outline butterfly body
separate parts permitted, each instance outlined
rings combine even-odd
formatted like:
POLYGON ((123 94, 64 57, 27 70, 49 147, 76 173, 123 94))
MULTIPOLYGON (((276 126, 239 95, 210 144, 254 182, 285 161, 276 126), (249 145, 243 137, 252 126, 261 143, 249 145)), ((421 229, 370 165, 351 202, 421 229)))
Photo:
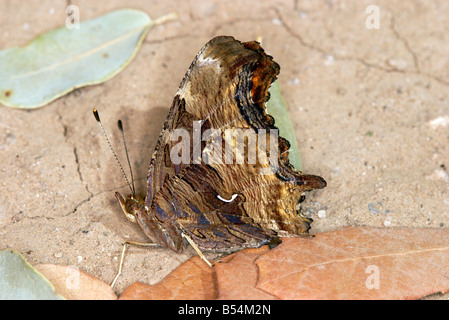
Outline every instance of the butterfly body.
POLYGON ((258 247, 278 237, 303 235, 308 233, 311 220, 302 216, 297 209, 298 202, 304 192, 325 187, 326 183, 321 177, 303 174, 292 167, 288 160, 289 142, 277 136, 273 118, 265 112, 265 104, 269 97, 268 89, 279 72, 279 66, 263 50, 257 42, 242 43, 231 37, 223 37, 213 39, 203 47, 194 60, 181 83, 167 117, 152 158, 147 180, 148 192, 146 197, 130 195, 126 198, 116 194, 126 216, 132 221, 137 222, 150 240, 174 251, 181 252, 187 243, 183 234, 191 238, 200 249, 224 252, 230 252, 250 247, 258 247))

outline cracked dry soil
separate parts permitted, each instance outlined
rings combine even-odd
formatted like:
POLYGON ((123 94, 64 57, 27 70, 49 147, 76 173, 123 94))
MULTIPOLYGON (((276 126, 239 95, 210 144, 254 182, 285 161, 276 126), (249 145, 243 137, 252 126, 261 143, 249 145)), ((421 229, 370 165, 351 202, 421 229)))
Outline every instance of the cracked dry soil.
MULTIPOLYGON (((445 228, 449 226, 449 180, 447 170, 449 163, 449 43, 448 21, 449 3, 445 1, 256 1, 132 1, 104 1, 71 1, 80 8, 81 20, 92 18, 114 9, 131 7, 143 10, 154 18, 177 10, 180 19, 155 28, 150 32, 132 63, 118 75, 104 84, 77 90, 40 109, 29 111, 0 107, 0 248, 17 248, 32 264, 47 263, 74 266, 109 283, 116 273, 123 239, 145 241, 143 234, 123 216, 114 196, 114 191, 127 192, 127 187, 111 153, 91 113, 93 105, 100 111, 103 123, 121 160, 126 162, 116 121, 123 120, 138 191, 145 192, 145 178, 153 149, 174 95, 195 54, 212 37, 225 34, 246 42, 263 36, 263 46, 281 66, 279 80, 296 132, 305 172, 322 176, 328 181, 328 187, 308 195, 305 213, 315 220, 311 231, 316 233, 338 229, 350 225, 384 227, 445 228), (376 5, 379 9, 379 29, 368 29, 366 7, 376 5)), ((24 4, 7 0, 0 0, 0 49, 23 45, 39 34, 64 24, 66 4, 62 1, 46 0, 24 4)), ((190 249, 180 255, 165 249, 130 248, 126 257, 123 273, 116 286, 118 294, 133 282, 156 283, 195 253, 190 249)))

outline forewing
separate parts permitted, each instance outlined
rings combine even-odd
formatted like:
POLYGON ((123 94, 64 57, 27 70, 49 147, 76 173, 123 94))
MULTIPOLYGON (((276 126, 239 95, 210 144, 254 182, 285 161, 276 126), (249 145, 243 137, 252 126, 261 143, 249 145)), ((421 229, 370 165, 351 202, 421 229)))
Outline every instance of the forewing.
POLYGON ((217 37, 209 42, 196 57, 183 80, 175 98, 152 160, 148 180, 149 189, 146 204, 161 223, 173 226, 177 224, 186 231, 201 248, 217 250, 232 250, 245 247, 259 246, 275 236, 291 236, 305 234, 309 228, 309 221, 298 214, 296 207, 302 192, 322 188, 327 184, 322 178, 303 174, 292 167, 288 160, 289 142, 277 136, 273 118, 265 112, 265 103, 269 97, 268 90, 279 71, 279 66, 266 54, 256 42, 242 43, 230 37, 217 37), (177 129, 185 129, 191 137, 188 162, 179 164, 174 164, 169 154, 179 141, 171 141, 170 136, 177 129), (226 129, 240 130, 249 136, 256 136, 260 140, 261 134, 265 133, 265 148, 250 143, 247 137, 245 148, 226 150, 226 144, 236 146, 238 137, 226 134, 226 129), (201 139, 208 130, 215 130, 211 137, 215 144, 201 139), (264 161, 258 156, 264 154, 266 159, 276 153, 276 161, 264 161), (214 151, 221 145, 220 159, 214 158, 214 151), (252 152, 256 154, 256 161, 250 161, 248 154, 252 152), (193 122, 201 125, 195 132, 193 122), (277 143, 273 147, 270 143, 272 137, 277 143), (195 141, 195 134, 200 134, 200 140, 195 141), (244 158, 243 164, 236 160, 244 158), (233 159, 227 158, 231 154, 233 159))

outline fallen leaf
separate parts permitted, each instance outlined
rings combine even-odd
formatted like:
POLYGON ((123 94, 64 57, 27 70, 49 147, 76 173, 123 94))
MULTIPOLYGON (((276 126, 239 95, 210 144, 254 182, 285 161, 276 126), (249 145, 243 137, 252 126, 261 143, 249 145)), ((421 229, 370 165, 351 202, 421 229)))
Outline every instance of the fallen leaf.
POLYGON ((154 285, 146 285, 139 282, 135 283, 127 288, 119 298, 123 300, 198 300, 215 299, 217 296, 213 269, 208 266, 200 257, 193 257, 184 263, 166 277, 160 282, 154 285))
POLYGON ((441 229, 387 228, 383 229, 355 227, 349 227, 341 230, 318 234, 314 237, 283 238, 283 243, 271 251, 265 246, 258 249, 245 249, 228 256, 215 263, 214 268, 209 268, 198 256, 189 260, 159 283, 151 286, 138 283, 131 285, 122 295, 120 299, 266 299, 416 299, 438 292, 444 293, 449 291, 449 230, 441 229))
POLYGON ((282 299, 417 299, 433 293, 449 291, 449 229, 384 228, 384 229, 351 227, 332 232, 318 234, 312 238, 284 238, 282 245, 262 256, 256 262, 260 272, 257 287, 282 299))
POLYGON ((0 251, 0 300, 56 300, 63 299, 60 295, 56 294, 53 286, 45 277, 29 264, 19 252, 8 249, 0 251))
POLYGON ((270 99, 266 102, 267 109, 267 113, 272 116, 275 120, 275 125, 279 130, 279 136, 280 136, 288 140, 290 144, 289 155, 289 161, 294 167, 296 169, 300 171, 302 170, 302 163, 297 143, 296 136, 288 110, 288 108, 282 94, 280 86, 277 80, 271 86, 269 91, 270 93, 270 99))
POLYGON ((115 300, 117 297, 110 286, 110 285, 87 274, 74 267, 48 264, 41 264, 34 267, 40 272, 55 286, 55 292, 69 300, 115 300))
POLYGON ((256 288, 256 284, 258 279, 258 269, 254 261, 262 255, 266 253, 270 250, 267 245, 257 249, 247 249, 227 257, 222 263, 216 263, 215 268, 218 287, 219 299, 226 300, 266 300, 277 299, 275 296, 271 295, 260 289, 256 288))
POLYGON ((6 106, 17 108, 37 108, 43 106, 77 88, 101 83, 113 77, 129 64, 136 53, 147 33, 153 26, 174 18, 174 14, 168 15, 152 21, 145 12, 132 9, 124 9, 114 11, 99 17, 79 23, 79 28, 69 28, 65 26, 39 35, 24 47, 17 47, 0 50, 0 102, 6 106))

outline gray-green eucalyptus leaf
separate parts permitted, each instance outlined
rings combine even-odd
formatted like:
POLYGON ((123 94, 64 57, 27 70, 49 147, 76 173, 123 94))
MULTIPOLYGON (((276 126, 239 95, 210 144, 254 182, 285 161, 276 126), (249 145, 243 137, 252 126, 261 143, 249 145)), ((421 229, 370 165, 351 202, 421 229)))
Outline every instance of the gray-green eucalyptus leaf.
POLYGON ((78 28, 65 26, 42 34, 38 36, 25 46, 11 48, 0 51, 0 102, 8 107, 29 109, 41 107, 77 88, 101 83, 111 78, 121 71, 131 61, 148 31, 155 25, 174 18, 173 14, 154 20, 142 11, 131 9, 122 9, 79 23, 78 28))
POLYGON ((275 126, 279 128, 279 135, 286 139, 290 142, 289 158, 290 162, 296 170, 302 171, 302 164, 294 129, 290 118, 287 106, 283 97, 281 91, 278 81, 275 81, 270 88, 270 98, 267 103, 267 113, 274 117, 275 121, 275 126))
POLYGON ((59 300, 63 298, 55 293, 53 285, 26 261, 20 253, 9 249, 0 250, 0 300, 59 300))

